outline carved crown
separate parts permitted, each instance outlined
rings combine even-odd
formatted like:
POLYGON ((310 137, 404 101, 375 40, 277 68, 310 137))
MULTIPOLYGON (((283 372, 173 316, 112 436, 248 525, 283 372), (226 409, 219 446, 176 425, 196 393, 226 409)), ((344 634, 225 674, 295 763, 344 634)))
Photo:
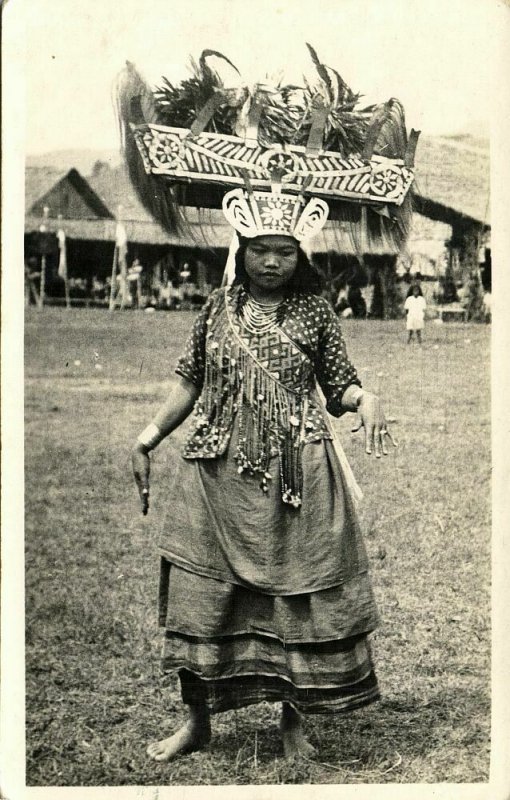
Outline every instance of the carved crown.
POLYGON ((324 226, 328 218, 329 210, 327 203, 320 198, 312 198, 306 202, 301 196, 282 193, 254 192, 239 188, 227 193, 223 199, 223 212, 227 220, 242 237, 251 238, 262 235, 284 235, 291 236, 300 241, 315 236, 324 226))

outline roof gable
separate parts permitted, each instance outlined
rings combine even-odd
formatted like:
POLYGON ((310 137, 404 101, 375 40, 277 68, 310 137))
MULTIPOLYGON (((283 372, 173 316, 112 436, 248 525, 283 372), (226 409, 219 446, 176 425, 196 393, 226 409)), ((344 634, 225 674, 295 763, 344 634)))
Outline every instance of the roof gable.
POLYGON ((68 219, 112 219, 114 215, 89 184, 74 168, 63 174, 50 170, 41 170, 28 168, 26 175, 26 182, 27 214, 43 217, 44 208, 48 206, 50 218, 55 218, 60 215, 68 219))

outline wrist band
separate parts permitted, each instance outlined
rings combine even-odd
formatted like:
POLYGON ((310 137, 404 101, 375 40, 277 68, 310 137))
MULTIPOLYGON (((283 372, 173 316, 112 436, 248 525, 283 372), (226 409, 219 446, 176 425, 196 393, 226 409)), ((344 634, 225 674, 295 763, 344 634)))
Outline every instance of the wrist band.
POLYGON ((161 442, 164 437, 159 428, 154 423, 150 423, 138 437, 137 441, 149 450, 153 449, 161 442))

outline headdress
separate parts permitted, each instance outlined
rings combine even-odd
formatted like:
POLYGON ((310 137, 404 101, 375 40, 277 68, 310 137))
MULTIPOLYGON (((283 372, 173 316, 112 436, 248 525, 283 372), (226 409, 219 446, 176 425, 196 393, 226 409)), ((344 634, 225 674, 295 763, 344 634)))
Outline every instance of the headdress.
POLYGON ((402 105, 396 100, 358 110, 359 95, 353 93, 337 72, 323 65, 312 47, 308 45, 318 76, 317 84, 305 83, 304 87, 259 84, 254 87, 239 85, 239 72, 229 60, 215 51, 205 50, 193 68, 194 76, 175 86, 164 78, 162 86, 152 91, 129 62, 119 81, 118 98, 124 152, 132 181, 143 203, 162 226, 172 233, 186 225, 186 207, 222 209, 228 220, 242 236, 251 237, 265 233, 285 233, 301 240, 317 234, 328 217, 348 228, 360 250, 374 243, 388 245, 394 253, 399 250, 407 235, 411 212, 410 189, 414 176, 414 153, 419 132, 413 131, 407 136, 402 105), (236 74, 225 81, 209 64, 212 58, 236 74))
POLYGON ((248 238, 270 234, 290 235, 300 241, 316 235, 322 228, 327 220, 329 209, 327 203, 317 198, 310 199, 303 208, 302 196, 278 193, 252 192, 241 189, 234 189, 224 196, 222 206, 224 215, 228 221, 241 236, 248 238))

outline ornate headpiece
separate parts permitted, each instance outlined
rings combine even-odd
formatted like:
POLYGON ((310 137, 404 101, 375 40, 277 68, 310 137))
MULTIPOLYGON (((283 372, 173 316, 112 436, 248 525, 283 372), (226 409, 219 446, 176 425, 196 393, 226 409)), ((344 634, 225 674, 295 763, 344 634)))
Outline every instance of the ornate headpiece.
POLYGON ((241 189, 234 189, 226 194, 222 204, 223 212, 227 220, 242 237, 251 238, 261 235, 289 235, 300 241, 315 236, 323 227, 327 219, 329 211, 328 205, 322 199, 312 198, 306 203, 301 196, 280 193, 252 192, 241 189))
POLYGON ((410 189, 414 176, 414 153, 419 132, 412 131, 407 138, 402 105, 396 100, 361 110, 355 108, 359 99, 336 72, 321 63, 312 47, 308 46, 320 80, 316 87, 266 86, 228 88, 207 62, 213 56, 235 67, 218 52, 206 50, 194 66, 195 76, 175 87, 164 78, 165 85, 152 92, 129 63, 119 83, 119 108, 125 154, 132 180, 143 203, 163 226, 173 233, 179 226, 178 207, 222 208, 232 226, 244 236, 251 237, 265 233, 286 233, 300 240, 316 234, 324 225, 328 215, 349 225, 353 234, 386 241, 397 251, 405 239, 411 214, 410 189))

